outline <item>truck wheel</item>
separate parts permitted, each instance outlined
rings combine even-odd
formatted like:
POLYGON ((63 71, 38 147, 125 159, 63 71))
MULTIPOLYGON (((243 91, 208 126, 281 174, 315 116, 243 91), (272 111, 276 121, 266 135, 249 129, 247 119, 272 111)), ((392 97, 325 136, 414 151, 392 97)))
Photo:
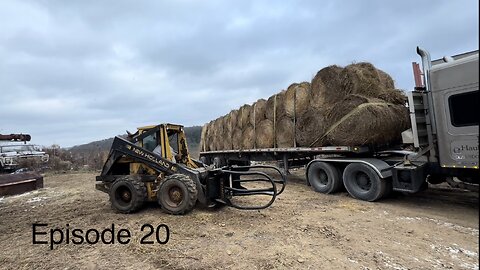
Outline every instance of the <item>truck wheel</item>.
POLYGON ((196 185, 193 180, 189 177, 185 175, 179 174, 172 174, 174 175, 167 176, 160 184, 159 188, 157 192, 157 197, 158 203, 162 206, 162 210, 167 213, 177 215, 184 214, 188 212, 193 209, 197 200, 197 190, 196 185))
POLYGON ((325 162, 314 162, 309 166, 307 174, 307 179, 310 184, 315 190, 315 191, 328 194, 336 192, 342 187, 342 182, 339 173, 338 169, 333 165, 325 162))
POLYGON ((147 197, 147 192, 145 184, 137 177, 131 176, 126 176, 118 179, 113 183, 110 189, 109 194, 111 204, 113 208, 122 213, 131 213, 136 211, 142 206, 145 201, 147 197))
POLYGON ((345 187, 350 195, 355 198, 367 201, 375 201, 379 199, 384 195, 387 188, 387 184, 386 180, 380 178, 378 174, 369 166, 365 164, 359 163, 350 163, 345 169, 343 175, 343 180, 345 187))

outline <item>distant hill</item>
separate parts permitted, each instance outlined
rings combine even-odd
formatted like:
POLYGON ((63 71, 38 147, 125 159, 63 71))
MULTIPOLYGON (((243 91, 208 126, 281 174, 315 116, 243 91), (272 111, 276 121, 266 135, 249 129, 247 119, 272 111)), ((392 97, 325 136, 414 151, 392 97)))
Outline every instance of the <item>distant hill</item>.
MULTIPOLYGON (((85 144, 74 146, 68 149, 70 152, 75 153, 81 153, 95 151, 109 151, 113 141, 113 137, 111 138, 105 139, 97 141, 95 141, 85 144)), ((125 135, 121 135, 119 136, 126 137, 126 135, 125 135)))
MULTIPOLYGON (((109 151, 113 141, 113 137, 111 138, 105 139, 84 144, 71 147, 69 151, 74 154, 83 154, 95 152, 107 152, 109 151)), ((185 127, 185 132, 187 139, 187 144, 192 156, 195 158, 198 158, 199 151, 199 147, 201 135, 201 131, 202 127, 200 126, 194 126, 190 127, 185 127)), ((126 134, 119 136, 126 137, 126 134)))

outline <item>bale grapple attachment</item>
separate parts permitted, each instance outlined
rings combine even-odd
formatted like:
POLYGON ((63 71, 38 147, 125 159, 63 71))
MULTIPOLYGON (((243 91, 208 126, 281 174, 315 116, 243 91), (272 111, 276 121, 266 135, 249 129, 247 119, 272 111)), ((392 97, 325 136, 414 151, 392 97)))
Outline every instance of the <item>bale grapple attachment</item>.
POLYGON ((238 209, 249 210, 255 210, 264 209, 270 206, 275 201, 276 197, 284 191, 286 183, 286 176, 277 168, 272 166, 260 165, 253 166, 248 166, 226 167, 221 169, 221 173, 225 175, 222 177, 227 180, 220 185, 222 192, 221 197, 217 200, 227 205, 238 209), (251 197, 255 202, 256 197, 263 197, 261 196, 268 198, 265 200, 261 200, 253 205, 250 201, 246 200, 242 203, 238 201, 235 197, 251 197), (269 171, 279 175, 281 179, 275 179, 263 171, 269 171), (262 169, 262 171, 254 171, 254 169, 262 169), (248 188, 243 185, 252 186, 248 188))

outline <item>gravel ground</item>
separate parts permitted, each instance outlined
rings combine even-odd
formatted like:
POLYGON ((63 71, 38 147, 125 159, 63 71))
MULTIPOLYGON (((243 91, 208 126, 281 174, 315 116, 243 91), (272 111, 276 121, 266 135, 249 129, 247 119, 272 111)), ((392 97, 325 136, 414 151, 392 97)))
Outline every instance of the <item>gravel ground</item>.
MULTIPOLYGON (((479 269, 479 218, 478 193, 438 186, 416 195, 395 194, 381 202, 371 203, 353 199, 344 192, 333 195, 318 194, 303 184, 303 170, 294 173, 286 190, 269 209, 258 211, 244 211, 231 208, 209 209, 198 207, 185 216, 174 216, 165 214, 154 204, 148 205, 138 213, 126 215, 117 213, 110 207, 107 195, 94 189, 95 173, 49 175, 44 178, 46 188, 20 195, 0 198, 0 269, 97 269, 114 268, 137 269, 209 269, 213 268, 250 269, 320 269, 479 269), (70 232, 74 229, 96 229, 100 231, 114 225, 116 230, 127 229, 132 235, 129 244, 87 244, 64 244, 53 245, 53 249, 47 244, 33 244, 32 223, 44 223, 49 225, 37 230, 47 232, 51 229, 60 228, 65 233, 68 224, 70 232), (139 244, 146 231, 141 231, 142 224, 151 224, 154 228, 165 223, 170 229, 170 238, 167 244, 139 244)), ((164 228, 160 227, 160 241, 166 236, 164 228)), ((47 241, 48 235, 38 235, 38 239, 47 241)), ((154 234, 147 239, 154 239, 154 234)))

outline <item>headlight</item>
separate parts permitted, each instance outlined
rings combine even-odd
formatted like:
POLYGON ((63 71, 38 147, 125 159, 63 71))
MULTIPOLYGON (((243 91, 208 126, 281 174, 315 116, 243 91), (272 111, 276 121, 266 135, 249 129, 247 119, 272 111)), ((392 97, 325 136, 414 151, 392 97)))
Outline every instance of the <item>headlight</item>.
POLYGON ((7 165, 13 165, 13 158, 9 157, 5 157, 4 160, 4 164, 7 165))

